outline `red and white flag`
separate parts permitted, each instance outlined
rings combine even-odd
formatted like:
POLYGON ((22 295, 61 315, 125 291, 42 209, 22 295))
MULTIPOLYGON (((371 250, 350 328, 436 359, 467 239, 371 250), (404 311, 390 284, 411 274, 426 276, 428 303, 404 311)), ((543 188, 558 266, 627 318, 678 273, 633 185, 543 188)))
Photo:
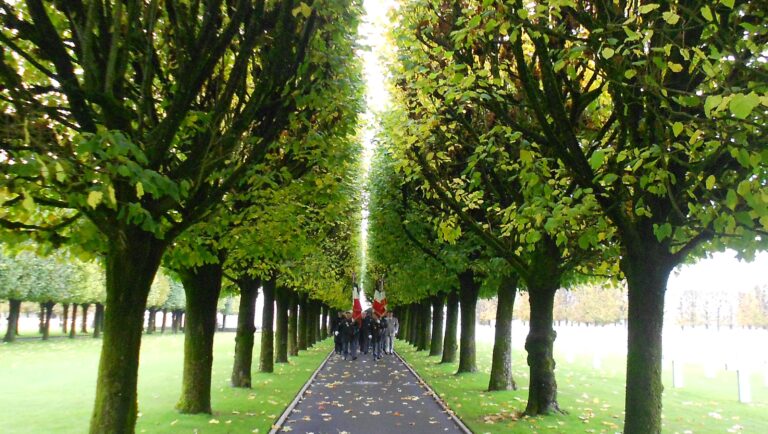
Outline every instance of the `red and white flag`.
POLYGON ((352 294, 353 300, 352 310, 353 314, 353 319, 357 320, 357 319, 361 318, 362 308, 360 300, 360 291, 357 284, 353 284, 352 294))
POLYGON ((383 288, 383 280, 380 284, 380 289, 376 289, 374 294, 373 309, 379 316, 383 316, 386 312, 387 302, 385 292, 383 288))

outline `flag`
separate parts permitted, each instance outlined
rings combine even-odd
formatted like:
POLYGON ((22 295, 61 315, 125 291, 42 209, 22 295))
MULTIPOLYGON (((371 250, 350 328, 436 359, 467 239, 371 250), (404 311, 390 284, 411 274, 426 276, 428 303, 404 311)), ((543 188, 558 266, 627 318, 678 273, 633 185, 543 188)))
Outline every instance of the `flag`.
POLYGON ((381 292, 377 288, 374 293, 374 297, 372 307, 373 311, 376 313, 380 316, 383 314, 383 307, 381 303, 381 292))
POLYGON ((374 294, 373 309, 379 316, 383 316, 386 312, 387 302, 385 292, 383 288, 383 280, 381 280, 374 294))
POLYGON ((352 310, 353 314, 353 319, 357 320, 357 319, 361 318, 362 308, 360 300, 360 291, 357 284, 353 284, 352 294, 353 300, 352 310))

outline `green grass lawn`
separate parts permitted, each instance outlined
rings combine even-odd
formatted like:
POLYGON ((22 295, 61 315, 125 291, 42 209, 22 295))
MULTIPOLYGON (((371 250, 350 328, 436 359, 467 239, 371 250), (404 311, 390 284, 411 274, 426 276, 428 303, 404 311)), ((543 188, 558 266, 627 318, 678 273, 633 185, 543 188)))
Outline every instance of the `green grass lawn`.
MULTIPOLYGON (((513 372, 518 386, 518 391, 486 392, 491 364, 492 344, 477 342, 478 373, 455 375, 457 364, 440 365, 438 357, 428 357, 426 352, 416 352, 414 348, 401 342, 398 351, 475 433, 584 433, 613 433, 621 431, 623 424, 625 361, 621 358, 604 358, 601 371, 593 370, 591 358, 577 356, 571 364, 561 358, 557 359, 558 402, 568 414, 521 419, 518 414, 524 410, 527 397, 528 373, 524 350, 515 347, 513 372)), ((664 433, 725 433, 729 432, 768 433, 768 389, 756 373, 751 379, 753 404, 742 404, 737 400, 736 372, 721 372, 713 379, 705 377, 703 370, 692 367, 685 367, 685 388, 672 389, 671 372, 664 371, 664 433)))
MULTIPOLYGON (((135 431, 150 433, 267 433, 273 423, 331 349, 332 341, 328 340, 292 359, 290 363, 277 365, 274 374, 253 374, 253 389, 236 389, 229 386, 234 347, 234 333, 218 333, 215 338, 212 395, 213 415, 183 415, 174 410, 181 388, 183 353, 183 335, 151 335, 143 337, 138 392, 140 416, 135 431)), ((37 340, 0 345, 0 432, 5 433, 86 433, 94 399, 96 376, 101 340, 87 339, 57 339, 46 342, 37 340)), ((258 335, 256 339, 254 370, 258 369, 258 335)))

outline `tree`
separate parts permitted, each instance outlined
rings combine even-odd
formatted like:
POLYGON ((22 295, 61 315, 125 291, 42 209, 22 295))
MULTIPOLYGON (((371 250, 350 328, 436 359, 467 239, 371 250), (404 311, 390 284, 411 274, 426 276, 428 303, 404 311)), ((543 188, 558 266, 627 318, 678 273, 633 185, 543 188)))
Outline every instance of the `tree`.
MULTIPOLYGON (((37 0, 21 5, 2 4, 3 104, 13 107, 12 122, 21 127, 29 118, 35 127, 33 142, 17 136, 3 140, 4 162, 4 171, 13 175, 5 180, 20 206, 52 206, 70 209, 63 221, 43 228, 54 230, 84 215, 105 238, 108 306, 91 432, 132 432, 136 416, 136 378, 143 311, 154 274, 167 247, 179 235, 210 212, 230 188, 243 178, 248 168, 259 163, 280 134, 294 109, 309 97, 330 57, 323 51, 335 49, 337 39, 355 31, 346 18, 349 2, 337 1, 295 8, 291 2, 267 5, 245 1, 192 3, 193 8, 175 0, 160 7, 160 3, 45 3, 37 0)), ((28 229, 38 222, 3 220, 5 227, 28 229)))

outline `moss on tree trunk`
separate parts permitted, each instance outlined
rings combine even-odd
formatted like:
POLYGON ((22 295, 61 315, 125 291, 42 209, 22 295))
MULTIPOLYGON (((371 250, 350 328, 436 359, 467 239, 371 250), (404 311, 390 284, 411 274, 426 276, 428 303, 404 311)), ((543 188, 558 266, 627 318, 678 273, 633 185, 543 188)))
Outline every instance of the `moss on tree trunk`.
POLYGON ((298 344, 298 295, 295 291, 291 291, 289 301, 288 335, 288 348, 289 356, 298 356, 299 349, 298 344))
POLYGON ((476 307, 480 285, 474 281, 474 273, 471 269, 461 273, 459 277, 460 287, 461 331, 460 336, 459 365, 457 373, 477 372, 476 359, 475 325, 476 317, 476 307))
POLYGON ((95 402, 90 424, 90 434, 120 434, 133 433, 137 414, 136 390, 140 345, 145 307, 148 294, 165 248, 165 241, 156 239, 151 235, 138 230, 121 230, 117 236, 110 239, 106 262, 107 308, 104 317, 104 334, 98 372, 95 402))
POLYGON ((525 414, 531 416, 560 411, 557 399, 557 385, 555 375, 555 361, 553 355, 553 345, 556 337, 556 333, 553 328, 553 310, 555 293, 558 287, 537 287, 529 286, 530 314, 530 324, 529 333, 526 339, 525 348, 528 353, 527 361, 529 366, 530 376, 528 399, 525 414))
POLYGON ((491 370, 488 391, 511 390, 516 390, 517 387, 512 374, 512 327, 513 311, 517 288, 517 278, 508 278, 499 286, 496 319, 494 345, 493 350, 491 370))
POLYGON ((254 340, 256 303, 258 295, 258 289, 260 285, 260 280, 246 275, 237 281, 238 286, 240 290, 240 300, 238 312, 238 318, 237 329, 235 339, 235 352, 231 382, 234 387, 246 388, 250 388, 252 384, 251 374, 254 340))
POLYGON ((13 342, 18 334, 18 321, 20 314, 21 300, 11 299, 9 301, 9 315, 7 319, 8 321, 6 333, 3 339, 4 342, 13 342))
POLYGON ((446 305, 446 316, 442 358, 441 359, 441 363, 451 363, 455 362, 458 347, 457 340, 458 318, 459 306, 459 293, 454 289, 448 293, 446 305))
POLYGON ((638 247, 628 248, 628 254, 622 259, 621 268, 627 278, 628 286, 628 342, 625 403, 626 412, 624 430, 628 434, 656 434, 662 431, 661 419, 663 386, 661 374, 664 301, 669 274, 676 264, 672 260, 656 242, 651 233, 646 236, 650 241, 638 243, 638 247))
POLYGON ((274 371, 274 331, 273 327, 274 319, 274 305, 275 287, 276 283, 275 278, 271 278, 263 282, 263 300, 264 302, 262 314, 261 346, 260 351, 260 372, 271 373, 274 371))
POLYGON ((191 269, 186 269, 179 272, 183 284, 186 297, 187 324, 185 330, 183 379, 181 395, 176 407, 182 413, 192 414, 205 413, 211 413, 211 404, 210 397, 213 356, 213 344, 216 327, 217 307, 223 273, 222 264, 207 264, 191 269))
POLYGON ((275 295, 276 305, 276 327, 275 340, 276 344, 275 353, 275 363, 288 363, 288 314, 289 296, 287 288, 278 288, 275 295))
POLYGON ((443 331, 444 311, 445 297, 442 293, 432 297, 432 328, 430 348, 430 356, 440 356, 443 350, 443 331))

